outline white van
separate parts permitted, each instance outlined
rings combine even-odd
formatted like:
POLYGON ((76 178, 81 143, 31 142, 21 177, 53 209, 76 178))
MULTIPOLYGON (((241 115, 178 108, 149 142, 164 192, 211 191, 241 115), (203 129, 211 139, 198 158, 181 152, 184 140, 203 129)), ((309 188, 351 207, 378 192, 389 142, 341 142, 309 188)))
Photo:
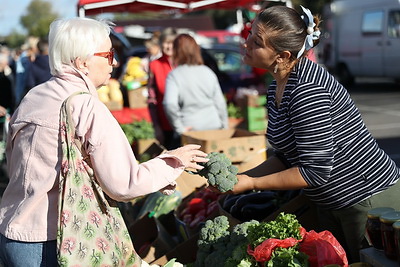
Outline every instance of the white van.
POLYGON ((319 60, 323 64, 338 77, 339 81, 345 84, 349 84, 353 83, 355 77, 385 77, 400 80, 400 0, 337 0, 326 6, 322 18, 323 22, 322 26, 323 38, 321 38, 322 51, 319 60))

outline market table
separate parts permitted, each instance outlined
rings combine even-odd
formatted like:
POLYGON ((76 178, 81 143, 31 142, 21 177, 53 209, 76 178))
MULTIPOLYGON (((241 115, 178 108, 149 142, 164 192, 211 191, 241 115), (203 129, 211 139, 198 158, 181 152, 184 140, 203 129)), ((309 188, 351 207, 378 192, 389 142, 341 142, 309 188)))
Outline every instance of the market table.
POLYGON ((386 257, 383 251, 380 251, 372 247, 364 249, 363 248, 360 252, 360 256, 361 262, 365 262, 370 264, 375 267, 395 267, 399 266, 399 263, 386 257))
POLYGON ((125 107, 121 110, 115 110, 111 111, 112 114, 120 124, 127 124, 131 123, 135 121, 145 120, 151 122, 151 117, 148 108, 137 108, 133 109, 131 108, 125 107))

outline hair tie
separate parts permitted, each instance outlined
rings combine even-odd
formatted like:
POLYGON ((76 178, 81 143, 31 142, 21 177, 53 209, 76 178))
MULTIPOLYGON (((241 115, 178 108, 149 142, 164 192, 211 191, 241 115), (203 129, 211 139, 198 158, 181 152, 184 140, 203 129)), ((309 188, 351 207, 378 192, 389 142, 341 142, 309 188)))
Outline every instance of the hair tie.
POLYGON ((317 25, 314 22, 314 18, 310 10, 300 5, 304 14, 306 14, 301 16, 307 27, 307 35, 305 39, 305 41, 300 51, 298 52, 297 57, 298 58, 306 51, 310 50, 314 45, 313 40, 318 40, 320 35, 320 31, 314 31, 314 27, 317 25))

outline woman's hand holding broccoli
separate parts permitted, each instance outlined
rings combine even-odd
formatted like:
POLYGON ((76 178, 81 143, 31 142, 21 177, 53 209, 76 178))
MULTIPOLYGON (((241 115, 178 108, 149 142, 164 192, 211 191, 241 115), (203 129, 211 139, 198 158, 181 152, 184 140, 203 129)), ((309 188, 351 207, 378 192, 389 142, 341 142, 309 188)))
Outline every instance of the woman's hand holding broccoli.
POLYGON ((167 153, 176 157, 179 158, 185 167, 186 168, 192 168, 198 170, 204 169, 202 168, 204 167, 198 164, 202 164, 206 163, 208 161, 206 153, 200 150, 199 150, 201 146, 199 145, 193 144, 189 144, 178 148, 177 149, 166 152, 167 153))

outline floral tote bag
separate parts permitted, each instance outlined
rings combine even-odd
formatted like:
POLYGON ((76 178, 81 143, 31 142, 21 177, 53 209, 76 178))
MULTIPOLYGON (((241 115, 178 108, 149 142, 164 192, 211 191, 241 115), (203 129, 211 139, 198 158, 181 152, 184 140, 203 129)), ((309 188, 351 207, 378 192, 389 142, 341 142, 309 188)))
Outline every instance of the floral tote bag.
POLYGON ((63 153, 62 160, 62 166, 59 187, 59 192, 57 250, 58 266, 72 266, 76 267, 83 266, 142 266, 142 260, 135 251, 127 228, 116 202, 106 197, 95 178, 93 170, 85 161, 81 151, 81 144, 75 137, 75 127, 71 119, 69 102, 73 96, 84 92, 72 94, 62 105, 60 116, 60 129, 63 153))

